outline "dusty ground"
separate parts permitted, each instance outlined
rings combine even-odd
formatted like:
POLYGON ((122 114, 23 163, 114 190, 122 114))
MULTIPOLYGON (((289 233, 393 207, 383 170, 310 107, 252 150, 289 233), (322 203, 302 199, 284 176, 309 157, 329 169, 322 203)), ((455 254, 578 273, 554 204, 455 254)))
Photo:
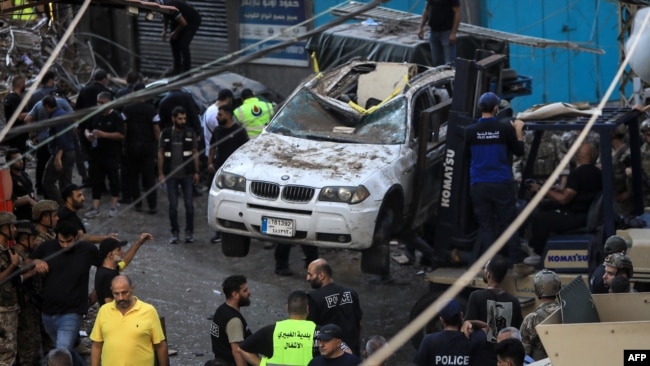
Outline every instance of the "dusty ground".
MULTIPOLYGON (((221 253, 220 244, 211 244, 209 240, 213 234, 206 221, 207 193, 195 198, 195 244, 168 245, 169 228, 166 210, 167 204, 165 193, 160 189, 158 214, 139 213, 123 204, 120 208, 118 217, 108 219, 107 197, 102 203, 103 217, 84 221, 89 232, 104 233, 114 232, 131 243, 144 231, 152 233, 155 240, 144 245, 125 272, 135 281, 135 295, 156 307, 160 316, 165 318, 169 347, 179 353, 171 358, 172 365, 192 366, 202 365, 212 357, 209 333, 211 318, 216 307, 224 301, 220 285, 224 278, 233 274, 245 274, 249 280, 248 284, 252 292, 252 304, 242 311, 253 331, 285 317, 284 309, 286 298, 291 291, 297 289, 310 290, 305 278, 301 249, 293 248, 290 262, 295 276, 282 278, 273 273, 274 263, 272 250, 264 250, 260 242, 253 242, 249 256, 245 258, 226 258, 221 253)), ((335 281, 352 287, 358 290, 363 311, 363 338, 377 334, 390 338, 406 324, 411 307, 428 289, 423 277, 415 274, 421 269, 417 266, 403 267, 392 262, 394 282, 382 283, 374 276, 362 274, 359 269, 360 253, 348 251, 322 251, 321 256, 327 259, 333 267, 335 281)), ((409 343, 391 358, 390 365, 408 365, 416 351, 409 343)), ((90 207, 90 190, 86 189, 87 201, 81 215, 90 207)), ((180 218, 184 217, 182 203, 180 203, 180 218)))

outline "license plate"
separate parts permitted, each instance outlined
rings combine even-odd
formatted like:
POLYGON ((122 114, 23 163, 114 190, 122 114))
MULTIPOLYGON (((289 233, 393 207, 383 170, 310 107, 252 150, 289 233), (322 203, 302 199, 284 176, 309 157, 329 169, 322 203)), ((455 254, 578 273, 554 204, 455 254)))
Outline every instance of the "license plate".
POLYGON ((261 231, 263 234, 270 235, 290 237, 294 237, 295 229, 294 220, 285 219, 269 217, 262 217, 261 231))

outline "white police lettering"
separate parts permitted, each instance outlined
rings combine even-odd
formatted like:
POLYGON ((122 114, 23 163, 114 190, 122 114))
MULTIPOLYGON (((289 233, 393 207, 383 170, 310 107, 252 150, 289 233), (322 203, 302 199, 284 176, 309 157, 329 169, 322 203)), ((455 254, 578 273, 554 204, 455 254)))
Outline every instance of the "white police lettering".
POLYGON ((353 303, 351 292, 347 291, 345 292, 344 292, 341 300, 341 304, 349 304, 353 303))
POLYGON ((469 356, 467 355, 441 355, 443 356, 437 355, 435 358, 435 364, 438 365, 469 365, 469 356))
POLYGON ((212 322, 210 332, 211 336, 213 336, 219 338, 219 327, 216 323, 212 322))
POLYGON ((332 308, 336 306, 337 306, 339 294, 333 294, 331 295, 325 297, 325 298, 327 305, 328 308, 332 308))
POLYGON ((341 305, 347 304, 351 304, 354 302, 350 291, 346 291, 341 294, 337 293, 338 294, 333 294, 325 297, 325 300, 328 308, 332 308, 341 305), (339 304, 339 301, 339 297, 341 297, 341 300, 339 304))

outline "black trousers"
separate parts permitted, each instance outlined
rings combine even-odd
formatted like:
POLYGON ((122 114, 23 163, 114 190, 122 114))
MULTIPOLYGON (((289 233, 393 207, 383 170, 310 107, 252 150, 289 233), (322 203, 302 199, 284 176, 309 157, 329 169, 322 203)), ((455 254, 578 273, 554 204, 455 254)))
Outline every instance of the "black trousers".
MULTIPOLYGON (((126 171, 127 180, 131 197, 136 202, 135 205, 138 209, 143 203, 139 201, 141 194, 140 183, 142 186, 142 191, 147 192, 156 184, 154 167, 155 151, 155 146, 151 145, 128 146, 127 152, 126 171)), ((157 205, 157 196, 155 188, 145 196, 150 209, 155 209, 157 205)))
POLYGON ((170 43, 173 59, 173 73, 176 75, 190 70, 192 66, 191 58, 190 45, 198 29, 199 25, 197 24, 188 24, 186 28, 179 33, 176 39, 170 39, 170 43))
MULTIPOLYGON (((284 244, 276 243, 274 254, 275 262, 275 269, 278 270, 285 269, 289 268, 289 260, 290 252, 292 245, 288 244, 284 244)), ((305 256, 305 268, 314 260, 318 259, 318 247, 309 245, 301 245, 301 248, 305 256)))

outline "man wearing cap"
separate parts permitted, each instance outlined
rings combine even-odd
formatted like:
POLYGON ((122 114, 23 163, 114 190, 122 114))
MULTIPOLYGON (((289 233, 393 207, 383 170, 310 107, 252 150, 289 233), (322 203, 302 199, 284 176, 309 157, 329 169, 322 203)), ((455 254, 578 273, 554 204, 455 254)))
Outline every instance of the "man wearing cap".
POLYGON ((261 133, 264 127, 271 119, 274 113, 273 105, 254 96, 253 90, 247 88, 242 90, 241 96, 243 103, 240 107, 234 110, 234 115, 238 122, 245 127, 250 138, 255 138, 261 133))
POLYGON ((64 221, 60 221, 56 228, 57 239, 44 242, 37 247, 30 257, 38 273, 42 275, 44 280, 42 320, 45 330, 57 348, 66 348, 72 353, 76 365, 84 365, 83 361, 75 349, 75 343, 78 338, 82 318, 87 312, 89 304, 88 292, 89 284, 89 271, 91 266, 98 266, 100 262, 97 247, 90 243, 81 241, 75 243, 77 232, 76 227, 64 221))
MULTIPOLYGON (((508 122, 497 120, 496 116, 501 102, 498 96, 491 92, 487 92, 480 97, 478 106, 482 117, 475 123, 466 128, 466 141, 469 147, 471 157, 469 174, 470 180, 470 194, 475 215, 479 226, 472 254, 461 254, 459 258, 451 258, 470 263, 486 250, 516 217, 516 199, 513 184, 511 161, 512 155, 523 156, 524 149, 523 121, 519 120, 508 122)), ((519 263, 523 258, 516 237, 511 237, 507 243, 511 264, 519 263)))
MULTIPOLYGON (((42 289, 42 279, 38 276, 33 276, 36 270, 32 270, 22 274, 22 299, 20 302, 20 313, 19 313, 17 333, 19 365, 35 365, 39 364, 40 357, 41 337, 41 312, 39 308, 42 289)), ((23 261, 27 261, 29 254, 33 252, 38 244, 37 239, 38 231, 33 223, 27 220, 20 220, 16 222, 16 236, 14 249, 21 257, 23 261)))
POLYGON ((126 245, 128 241, 120 241, 114 238, 107 238, 101 241, 99 248, 99 256, 102 261, 102 266, 97 268, 94 284, 98 302, 100 306, 113 300, 113 296, 111 290, 111 281, 123 271, 131 262, 139 248, 147 241, 153 240, 153 236, 148 233, 142 233, 138 239, 129 249, 124 255, 121 247, 126 245))
POLYGON ((134 287, 130 278, 123 275, 114 278, 111 284, 114 300, 101 307, 97 315, 90 337, 92 341, 91 360, 91 366, 110 365, 150 365, 169 366, 168 347, 157 311, 153 306, 133 296, 134 287))
POLYGON ((37 245, 47 240, 52 240, 56 238, 56 235, 54 230, 59 220, 58 212, 59 206, 55 201, 49 200, 41 200, 32 207, 32 216, 31 216, 37 230, 36 239, 36 245, 37 245))
POLYGON ((471 358, 479 347, 486 342, 486 335, 484 331, 471 332, 469 337, 460 331, 463 315, 460 304, 455 300, 451 300, 438 314, 439 320, 443 329, 439 332, 426 335, 423 339, 419 347, 415 360, 415 364, 419 366, 442 365, 469 365, 471 358))
MULTIPOLYGON (((590 292, 593 294, 603 294, 609 292, 609 288, 603 283, 603 276, 605 273, 605 265, 601 264, 595 268, 594 272, 591 277, 589 282, 590 286, 590 292)), ((612 235, 605 241, 604 248, 605 256, 608 256, 614 253, 619 253, 626 254, 628 246, 624 238, 617 235, 612 235)))
POLYGON ((306 365, 313 357, 314 335, 316 331, 316 323, 306 320, 308 312, 308 295, 303 291, 298 290, 291 293, 288 298, 286 308, 290 318, 265 327, 243 341, 239 346, 240 351, 248 363, 255 366, 262 365, 306 365), (261 360, 258 354, 263 356, 261 360))
POLYGON ((335 324, 326 324, 320 328, 315 338, 319 341, 319 349, 320 355, 315 357, 309 362, 308 366, 323 366, 327 365, 344 366, 354 366, 358 365, 363 361, 357 356, 350 353, 344 352, 341 346, 342 342, 343 332, 339 326, 335 324))
POLYGON ((19 298, 20 276, 15 276, 11 277, 13 272, 20 269, 21 257, 14 250, 9 248, 9 242, 14 239, 16 232, 15 222, 17 217, 12 213, 8 212, 0 212, 0 282, 12 278, 0 286, 0 331, 3 335, 0 339, 0 364, 5 365, 13 365, 16 359, 17 351, 17 330, 19 310, 19 298))

